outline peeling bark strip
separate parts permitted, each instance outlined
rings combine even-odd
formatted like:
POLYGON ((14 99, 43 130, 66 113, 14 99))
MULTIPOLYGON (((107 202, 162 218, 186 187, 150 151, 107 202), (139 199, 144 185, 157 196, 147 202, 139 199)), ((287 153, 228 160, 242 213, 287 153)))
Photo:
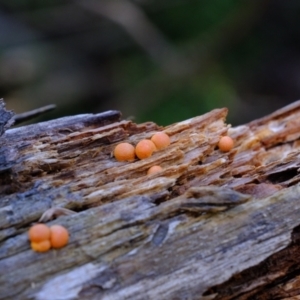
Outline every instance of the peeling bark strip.
POLYGON ((5 131, 5 130, 9 128, 14 123, 14 119, 13 118, 15 114, 11 111, 6 110, 5 108, 5 104, 3 100, 4 99, 0 99, 0 137, 5 131))
POLYGON ((37 299, 41 300, 78 299, 290 299, 299 294, 300 276, 300 244, 299 240, 300 190, 299 180, 300 150, 300 102, 298 101, 270 115, 245 125, 232 128, 224 122, 228 109, 216 109, 206 114, 162 128, 151 122, 140 124, 121 119, 120 112, 112 111, 94 115, 79 115, 8 130, 1 136, 0 167, 0 299, 37 299), (70 231, 70 242, 65 248, 39 253, 31 251, 26 232, 32 224, 42 218, 45 223, 64 225, 70 231), (111 154, 117 143, 125 141, 135 145, 142 139, 151 137, 158 130, 163 130, 171 137, 171 146, 156 152, 149 158, 128 163, 116 161, 111 154), (217 147, 220 136, 229 134, 235 141, 235 149, 226 153, 220 152, 217 147), (147 175, 147 169, 158 164, 162 166, 163 172, 147 175), (49 222, 53 216, 59 218, 49 222))

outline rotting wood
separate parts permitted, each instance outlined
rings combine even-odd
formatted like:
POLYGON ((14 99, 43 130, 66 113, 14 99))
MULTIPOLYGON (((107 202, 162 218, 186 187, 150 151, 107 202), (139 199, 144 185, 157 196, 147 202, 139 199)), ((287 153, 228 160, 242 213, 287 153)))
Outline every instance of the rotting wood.
POLYGON ((287 299, 299 295, 300 281, 299 195, 300 133, 299 129, 300 105, 298 101, 270 115, 245 125, 232 128, 225 123, 227 109, 216 109, 206 114, 163 128, 151 122, 138 124, 122 119, 119 112, 111 111, 95 115, 80 115, 7 130, 1 137, 0 164, 0 299, 7 299, 239 299, 287 299), (61 217, 48 223, 59 223, 67 227, 71 234, 70 243, 65 248, 40 254, 31 251, 26 232, 31 224, 38 221, 45 211, 56 208, 61 212, 68 209, 78 212, 61 217), (141 138, 150 138, 158 129, 170 134, 171 144, 167 149, 156 152, 150 158, 129 163, 117 162, 110 153, 119 141, 128 141, 135 145, 141 138), (235 148, 228 153, 221 153, 216 146, 220 137, 227 133, 235 140, 235 148), (164 171, 151 175, 146 175, 148 168, 159 163, 164 171))

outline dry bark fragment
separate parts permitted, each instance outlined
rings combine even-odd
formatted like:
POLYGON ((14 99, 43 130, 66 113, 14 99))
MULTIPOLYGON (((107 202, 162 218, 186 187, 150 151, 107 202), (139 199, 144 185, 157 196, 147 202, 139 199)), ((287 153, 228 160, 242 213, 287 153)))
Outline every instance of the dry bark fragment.
POLYGON ((13 118, 15 114, 11 111, 6 110, 4 101, 2 100, 4 99, 0 99, 0 137, 5 131, 5 130, 9 128, 14 122, 14 118, 13 118))

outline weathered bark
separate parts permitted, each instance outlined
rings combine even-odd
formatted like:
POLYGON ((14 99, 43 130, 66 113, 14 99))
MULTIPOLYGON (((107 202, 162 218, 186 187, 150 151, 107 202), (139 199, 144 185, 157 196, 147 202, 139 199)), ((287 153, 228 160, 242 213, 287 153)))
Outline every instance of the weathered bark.
POLYGON ((234 128, 224 124, 228 109, 216 109, 204 115, 162 128, 153 123, 136 124, 127 120, 121 120, 120 112, 112 111, 95 115, 80 115, 8 130, 1 136, 0 163, 0 299, 242 299, 288 299, 299 294, 300 279, 299 242, 300 189, 299 180, 300 146, 299 139, 300 101, 295 103, 262 119, 234 128), (67 227, 71 235, 70 242, 65 248, 38 254, 31 250, 27 237, 28 228, 50 208, 65 208, 78 212, 49 221, 43 218, 49 224, 59 223, 67 227), (157 130, 163 130, 171 136, 171 144, 168 148, 155 152, 151 158, 127 163, 117 162, 111 154, 116 144, 125 140, 135 144, 143 138, 149 138, 157 130), (227 133, 235 139, 235 148, 228 153, 222 153, 217 147, 218 139, 227 133), (164 171, 151 175, 146 175, 148 168, 159 163, 164 171))

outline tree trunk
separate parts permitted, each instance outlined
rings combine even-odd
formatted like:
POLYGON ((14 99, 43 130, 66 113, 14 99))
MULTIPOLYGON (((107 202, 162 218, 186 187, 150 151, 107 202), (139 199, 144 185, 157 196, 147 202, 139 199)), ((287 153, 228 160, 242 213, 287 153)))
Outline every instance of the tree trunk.
POLYGON ((227 109, 216 109, 208 113, 164 128, 152 123, 136 124, 128 120, 121 120, 120 112, 110 111, 94 115, 80 115, 6 130, 1 137, 0 162, 0 299, 39 299, 43 300, 90 299, 300 299, 300 218, 299 183, 300 145, 300 102, 296 102, 268 116, 245 125, 233 128, 225 124, 227 109), (114 147, 123 140, 135 145, 142 139, 151 137, 154 132, 164 130, 171 137, 171 145, 165 149, 157 151, 149 158, 132 162, 118 162, 112 155, 114 147), (45 253, 32 251, 27 235, 28 229, 42 217, 43 223, 64 225, 70 231, 70 240, 67 246, 59 250, 52 249, 45 253), (220 136, 229 134, 236 144, 230 152, 221 152, 217 146, 220 136), (147 176, 147 170, 154 165, 159 165, 164 169, 160 172, 147 176), (71 211, 77 212, 50 220, 54 216, 71 211))

